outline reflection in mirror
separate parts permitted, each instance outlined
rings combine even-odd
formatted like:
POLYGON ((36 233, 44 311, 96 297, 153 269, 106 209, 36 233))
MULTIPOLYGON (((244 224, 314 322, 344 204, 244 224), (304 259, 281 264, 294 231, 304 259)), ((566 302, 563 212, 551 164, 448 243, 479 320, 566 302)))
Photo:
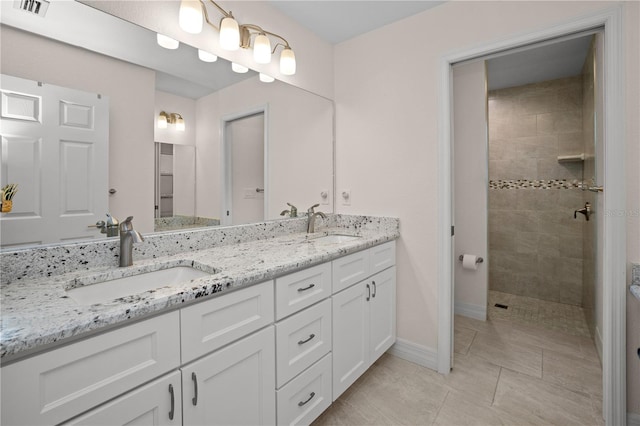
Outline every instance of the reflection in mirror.
MULTIPOLYGON (((210 64, 198 60, 197 49, 183 44, 176 50, 168 51, 155 44, 155 33, 76 2, 52 2, 45 18, 23 15, 12 7, 12 2, 0 2, 2 23, 0 36, 2 73, 100 95, 109 99, 108 148, 108 181, 103 190, 108 193, 108 208, 93 214, 104 218, 107 211, 120 220, 133 215, 136 229, 143 233, 155 232, 154 142, 191 147, 194 153, 194 189, 180 189, 180 195, 195 194, 192 201, 179 202, 180 209, 190 206, 186 216, 218 219, 223 223, 233 223, 228 219, 240 215, 240 203, 228 202, 230 155, 223 150, 223 123, 261 109, 265 111, 263 194, 265 219, 278 219, 289 201, 303 211, 312 204, 320 203, 323 212, 333 212, 333 103, 327 99, 281 82, 261 83, 256 72, 221 77, 213 74, 219 70, 228 71, 231 65, 222 59, 210 64), (172 125, 158 129, 157 121, 161 111, 180 114, 184 121, 184 132, 172 125), (82 25, 82 31, 69 30, 77 25, 82 25)), ((5 185, 12 178, 3 172, 1 185, 5 185)), ((182 215, 174 199, 174 214, 182 215)), ((46 167, 48 159, 44 157, 42 167, 46 167)))

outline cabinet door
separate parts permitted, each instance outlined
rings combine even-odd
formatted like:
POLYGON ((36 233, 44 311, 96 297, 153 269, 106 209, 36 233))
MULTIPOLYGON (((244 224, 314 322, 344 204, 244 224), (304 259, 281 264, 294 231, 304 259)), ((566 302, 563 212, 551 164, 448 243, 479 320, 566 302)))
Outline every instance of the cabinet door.
POLYGON ((274 372, 275 360, 274 327, 270 326, 262 330, 215 352, 182 368, 183 397, 184 401, 183 412, 185 425, 266 425, 275 423, 275 376, 274 372))
POLYGON ((370 365, 374 362, 388 349, 393 345, 396 339, 396 269, 395 266, 373 276, 369 281, 371 282, 371 298, 369 304, 370 344, 370 365))
POLYGON ((333 398, 334 402, 369 366, 369 322, 368 301, 371 289, 368 281, 360 283, 332 296, 333 318, 333 398))
POLYGON ((180 371, 174 372, 143 386, 64 424, 65 426, 76 425, 103 425, 107 426, 124 425, 182 425, 182 405, 180 371))

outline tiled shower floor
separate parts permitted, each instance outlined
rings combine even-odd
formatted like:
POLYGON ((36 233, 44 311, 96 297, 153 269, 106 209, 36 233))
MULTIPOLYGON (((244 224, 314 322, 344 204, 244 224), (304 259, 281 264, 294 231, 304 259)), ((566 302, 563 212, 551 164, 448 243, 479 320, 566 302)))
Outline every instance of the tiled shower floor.
POLYGON ((489 291, 488 312, 488 319, 502 319, 521 323, 538 325, 548 329, 562 331, 576 336, 591 337, 586 321, 584 311, 581 307, 553 302, 495 291, 489 291), (496 303, 507 305, 507 309, 495 307, 496 303))

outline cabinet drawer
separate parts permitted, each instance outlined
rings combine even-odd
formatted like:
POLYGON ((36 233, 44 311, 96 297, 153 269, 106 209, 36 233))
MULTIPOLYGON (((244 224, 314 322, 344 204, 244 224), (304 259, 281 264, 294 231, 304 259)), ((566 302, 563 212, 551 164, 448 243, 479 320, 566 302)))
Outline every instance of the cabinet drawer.
POLYGON ((69 419, 160 375, 178 367, 180 363, 179 315, 176 311, 87 339, 19 362, 2 367, 2 424, 21 425, 57 424, 69 419))
POLYGON ((65 426, 78 425, 100 425, 109 426, 139 424, 150 425, 182 425, 182 414, 181 375, 179 371, 174 372, 128 393, 87 413, 63 425, 65 426))
POLYGON ((186 363, 272 323, 274 319, 273 281, 269 281, 252 286, 185 308, 181 310, 182 356, 182 362, 186 363))
POLYGON ((331 392, 331 352, 301 374, 277 392, 277 415, 278 425, 308 425, 322 413, 332 403, 331 392))
POLYGON ((332 263, 333 288, 331 293, 336 293, 366 278, 370 275, 370 259, 369 250, 365 250, 363 251, 357 252, 335 260, 332 263))
POLYGON ((392 241, 373 247, 369 249, 370 255, 370 276, 383 270, 395 265, 396 261, 395 245, 395 241, 392 241))
POLYGON ((279 388, 331 350, 332 335, 331 316, 331 300, 327 299, 319 304, 304 310, 276 324, 276 339, 277 387, 279 388))
POLYGON ((329 296, 331 291, 331 265, 329 262, 287 275, 276 279, 276 319, 279 320, 319 301, 329 296))

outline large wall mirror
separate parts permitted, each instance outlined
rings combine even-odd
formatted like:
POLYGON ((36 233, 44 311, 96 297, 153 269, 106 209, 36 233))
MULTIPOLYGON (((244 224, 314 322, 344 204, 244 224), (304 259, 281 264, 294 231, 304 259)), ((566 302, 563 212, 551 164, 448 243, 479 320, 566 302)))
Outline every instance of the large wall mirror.
MULTIPOLYGON (((318 202, 323 212, 333 212, 333 101, 279 81, 264 83, 252 69, 245 73, 232 72, 230 63, 221 58, 214 62, 200 61, 198 49, 182 44, 172 51, 156 44, 156 33, 75 1, 51 2, 44 19, 13 8, 13 2, 1 2, 1 74, 96 95, 108 103, 108 153, 92 160, 108 163, 106 182, 94 197, 106 197, 107 211, 92 212, 93 217, 80 208, 65 213, 83 224, 84 228, 50 241, 30 234, 21 242, 2 242, 5 249, 53 242, 87 240, 103 237, 96 228, 88 228, 96 219, 106 219, 106 212, 121 220, 133 215, 135 228, 143 233, 178 229, 183 222, 186 227, 228 225, 286 218, 280 215, 291 202, 302 211, 318 202), (172 173, 181 177, 173 182, 171 216, 178 216, 174 222, 161 214, 158 195, 160 151, 177 153, 172 158, 172 173), (166 127, 158 125, 161 116, 168 120, 166 127), (176 121, 178 117, 184 124, 184 131, 176 121)), ((13 136, 2 130, 2 184, 19 183, 19 189, 13 200, 13 212, 1 214, 3 232, 19 220, 23 225, 42 213, 36 202, 21 205, 20 195, 33 199, 43 169, 60 158, 30 156, 29 165, 20 168, 7 166, 6 158, 16 151, 13 136)), ((61 161, 58 176, 64 175, 67 162, 61 161)), ((81 193, 83 179, 76 179, 76 193, 81 193)), ((85 167, 82 172, 90 176, 93 169, 85 167)), ((24 226, 20 234, 28 232, 30 226, 24 226)), ((165 167, 169 157, 163 157, 165 167)))

